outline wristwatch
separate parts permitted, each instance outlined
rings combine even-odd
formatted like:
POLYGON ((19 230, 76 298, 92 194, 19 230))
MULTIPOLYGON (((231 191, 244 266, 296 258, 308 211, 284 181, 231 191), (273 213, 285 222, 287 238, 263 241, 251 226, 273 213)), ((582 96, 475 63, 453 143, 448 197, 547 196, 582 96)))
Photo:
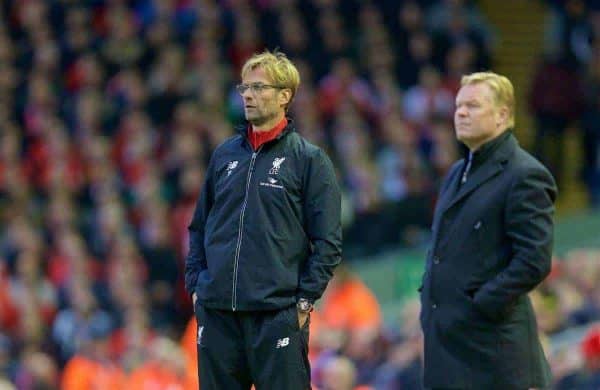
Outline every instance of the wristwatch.
POLYGON ((303 298, 299 298, 296 305, 297 306, 297 310, 304 313, 308 313, 312 311, 313 309, 313 303, 308 300, 309 299, 303 298))

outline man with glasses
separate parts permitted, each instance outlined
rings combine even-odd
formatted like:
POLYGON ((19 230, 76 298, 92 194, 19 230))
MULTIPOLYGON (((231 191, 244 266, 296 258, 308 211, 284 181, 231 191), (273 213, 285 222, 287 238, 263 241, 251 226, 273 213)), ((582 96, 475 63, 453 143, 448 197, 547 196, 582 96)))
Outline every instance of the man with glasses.
POLYGON ((321 149, 309 143, 295 131, 293 121, 285 115, 301 81, 296 67, 281 52, 267 52, 252 56, 244 65, 241 73, 242 81, 236 88, 242 97, 248 125, 239 129, 239 134, 227 140, 214 151, 209 164, 204 185, 190 227, 190 248, 185 267, 186 290, 192 295, 198 326, 199 377, 202 389, 250 389, 253 383, 257 389, 310 389, 310 368, 308 360, 308 337, 309 315, 314 301, 320 298, 336 266, 341 260, 341 196, 331 161, 321 149))

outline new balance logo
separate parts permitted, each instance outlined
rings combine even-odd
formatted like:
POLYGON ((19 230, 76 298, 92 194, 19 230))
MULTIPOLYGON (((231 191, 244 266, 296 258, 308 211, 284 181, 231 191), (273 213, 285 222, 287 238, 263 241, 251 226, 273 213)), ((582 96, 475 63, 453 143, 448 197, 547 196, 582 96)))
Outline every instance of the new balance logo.
POLYGON ((287 337, 285 338, 279 339, 277 340, 276 349, 287 347, 289 344, 289 337, 287 337))

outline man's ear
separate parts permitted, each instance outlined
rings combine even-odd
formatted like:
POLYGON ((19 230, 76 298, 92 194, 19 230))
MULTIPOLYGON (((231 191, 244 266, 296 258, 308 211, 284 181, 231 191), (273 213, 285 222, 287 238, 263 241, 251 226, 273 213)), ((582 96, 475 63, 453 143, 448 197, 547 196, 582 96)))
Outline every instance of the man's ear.
POLYGON ((280 91, 279 98, 279 105, 283 107, 287 106, 290 102, 292 97, 292 93, 290 89, 286 88, 280 91))
POLYGON ((499 107, 497 118, 496 126, 498 127, 506 123, 508 123, 509 115, 509 110, 507 106, 504 105, 499 107))

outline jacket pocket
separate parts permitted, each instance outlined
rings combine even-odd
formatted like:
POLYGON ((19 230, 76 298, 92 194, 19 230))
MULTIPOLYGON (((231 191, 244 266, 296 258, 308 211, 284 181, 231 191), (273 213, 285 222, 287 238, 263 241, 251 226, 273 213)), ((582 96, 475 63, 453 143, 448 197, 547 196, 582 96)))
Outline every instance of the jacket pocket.
POLYGON ((475 296, 479 290, 481 286, 469 286, 463 289, 459 289, 458 293, 461 294, 464 304, 466 308, 466 313, 471 319, 483 324, 491 324, 491 320, 487 318, 487 316, 478 309, 474 301, 475 296))
POLYGON ((300 331, 301 329, 299 323, 298 313, 297 309, 295 305, 292 305, 287 308, 283 309, 282 308, 283 314, 283 315, 289 326, 295 331, 300 331))

